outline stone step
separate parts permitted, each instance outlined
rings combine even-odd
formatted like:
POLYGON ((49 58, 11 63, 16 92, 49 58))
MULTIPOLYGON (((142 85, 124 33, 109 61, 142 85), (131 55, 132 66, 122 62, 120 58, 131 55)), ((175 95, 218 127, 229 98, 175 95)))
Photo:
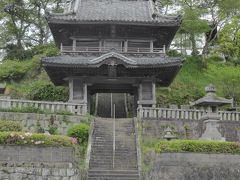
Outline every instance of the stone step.
POLYGON ((88 176, 88 180, 93 180, 97 179, 104 180, 138 180, 139 178, 138 171, 136 170, 129 171, 123 170, 89 170, 88 176))
POLYGON ((91 153, 90 158, 88 179, 91 180, 139 180, 137 163, 137 155, 135 139, 134 126, 131 119, 116 119, 115 153, 114 160, 114 170, 113 167, 113 134, 112 130, 113 121, 110 119, 96 119, 95 121, 93 134, 92 141, 91 153))

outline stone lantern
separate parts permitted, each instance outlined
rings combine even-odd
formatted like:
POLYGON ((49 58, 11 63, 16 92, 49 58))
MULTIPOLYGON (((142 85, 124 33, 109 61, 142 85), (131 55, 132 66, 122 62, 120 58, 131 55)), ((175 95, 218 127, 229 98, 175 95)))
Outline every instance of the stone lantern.
POLYGON ((225 139, 220 133, 218 129, 219 125, 220 118, 221 118, 218 112, 219 108, 220 107, 224 105, 233 104, 233 100, 222 98, 224 97, 218 97, 216 94, 216 89, 214 85, 210 84, 205 89, 206 93, 208 93, 204 97, 199 99, 191 104, 193 106, 197 107, 206 112, 201 118, 201 120, 203 120, 206 125, 206 129, 205 131, 200 138, 200 140, 212 140, 225 141, 225 139))
POLYGON ((0 94, 4 94, 6 88, 6 84, 4 83, 0 83, 0 94))
POLYGON ((169 141, 173 139, 176 139, 176 137, 173 133, 172 129, 169 127, 164 131, 165 133, 165 134, 163 138, 169 141))

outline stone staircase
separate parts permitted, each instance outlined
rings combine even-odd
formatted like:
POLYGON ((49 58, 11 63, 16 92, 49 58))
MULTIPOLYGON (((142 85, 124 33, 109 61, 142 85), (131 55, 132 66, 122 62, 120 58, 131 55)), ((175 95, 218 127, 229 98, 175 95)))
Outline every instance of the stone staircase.
POLYGON ((135 139, 134 125, 132 119, 116 119, 115 124, 116 130, 115 153, 115 157, 113 154, 113 119, 97 118, 95 121, 92 139, 92 143, 88 175, 88 180, 139 180, 139 177, 137 164, 137 153, 135 139), (112 164, 114 160, 114 165, 112 164))
MULTIPOLYGON (((99 93, 98 96, 97 114, 100 118, 101 117, 111 118, 111 93, 99 93)), ((115 110, 116 108, 115 117, 118 118, 126 118, 127 116, 126 107, 125 98, 126 98, 124 94, 122 93, 112 93, 112 102, 113 106, 115 103, 115 110)))

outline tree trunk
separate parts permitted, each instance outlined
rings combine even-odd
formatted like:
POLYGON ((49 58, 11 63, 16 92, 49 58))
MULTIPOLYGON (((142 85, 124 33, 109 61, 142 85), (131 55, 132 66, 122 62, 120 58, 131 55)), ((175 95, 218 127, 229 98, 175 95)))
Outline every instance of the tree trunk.
POLYGON ((192 47, 192 54, 193 56, 198 55, 197 47, 196 44, 195 35, 192 31, 190 34, 190 39, 192 47))
POLYGON ((205 44, 206 45, 204 45, 202 54, 205 56, 209 54, 209 43, 207 38, 205 44))

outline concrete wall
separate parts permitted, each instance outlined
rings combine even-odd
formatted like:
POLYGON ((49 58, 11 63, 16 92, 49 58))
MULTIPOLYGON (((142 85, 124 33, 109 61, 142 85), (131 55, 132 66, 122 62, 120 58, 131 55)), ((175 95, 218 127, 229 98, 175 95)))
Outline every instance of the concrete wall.
POLYGON ((0 145, 0 179, 2 180, 6 179, 7 180, 82 180, 86 178, 86 172, 82 171, 82 173, 78 168, 79 157, 78 159, 75 155, 74 148, 68 147, 52 147, 26 146, 4 145, 0 145))
POLYGON ((142 180, 160 180, 158 179, 165 180, 240 180, 240 155, 215 154, 209 154, 187 153, 166 153, 156 154, 153 152, 148 154, 144 157, 144 161, 147 165, 145 168, 145 172, 143 173, 142 180))
POLYGON ((83 116, 79 116, 59 115, 42 114, 28 113, 22 113, 4 112, 0 112, 0 120, 8 120, 21 122, 21 123, 23 127, 24 131, 36 132, 37 128, 41 127, 42 128, 45 130, 49 130, 49 125, 55 124, 53 125, 58 127, 58 130, 57 130, 59 134, 66 134, 68 127, 74 124, 80 123, 81 119, 83 119, 83 116))
MULTIPOLYGON (((204 121, 196 120, 187 120, 165 119, 145 119, 141 121, 140 121, 143 131, 143 138, 146 139, 154 137, 155 138, 162 138, 164 135, 164 129, 168 126, 170 126, 176 134, 179 139, 198 139, 202 134, 205 130, 205 126, 203 122, 204 121)), ((221 134, 225 137, 227 141, 239 141, 240 139, 240 121, 220 121, 219 124, 219 130, 221 134)))

